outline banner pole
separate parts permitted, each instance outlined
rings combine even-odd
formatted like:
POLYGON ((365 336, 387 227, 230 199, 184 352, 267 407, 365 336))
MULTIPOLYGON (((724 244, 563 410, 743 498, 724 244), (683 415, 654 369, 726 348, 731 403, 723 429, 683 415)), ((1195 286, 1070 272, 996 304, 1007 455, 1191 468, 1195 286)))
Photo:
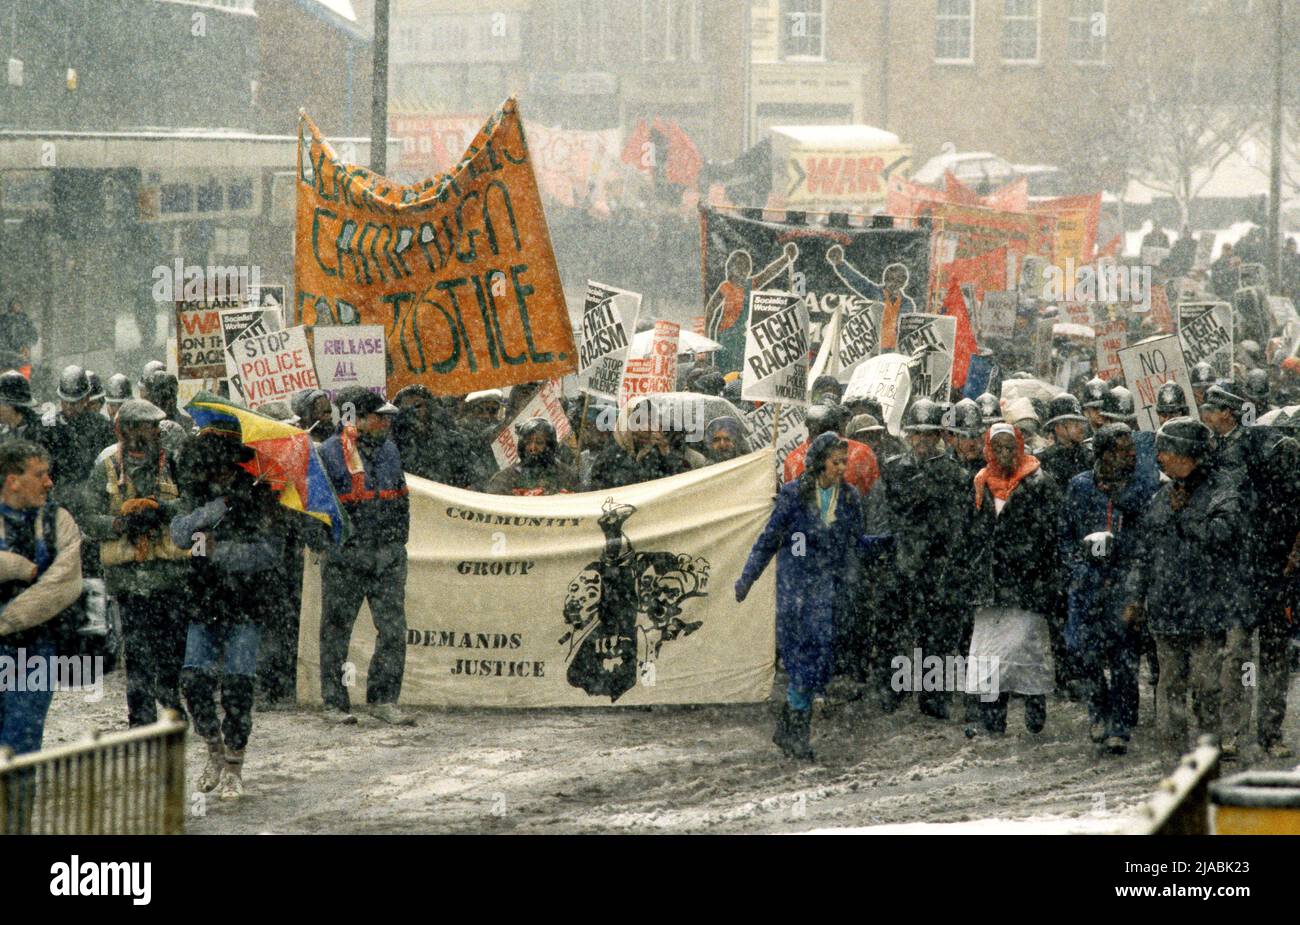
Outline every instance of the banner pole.
POLYGON ((774 450, 777 445, 779 434, 779 424, 782 407, 781 402, 776 402, 774 406, 774 417, 771 446, 774 450))
POLYGON ((589 393, 583 392, 583 399, 580 423, 577 435, 577 449, 580 454, 583 446, 583 437, 585 428, 587 421, 587 417, 589 398, 589 393))

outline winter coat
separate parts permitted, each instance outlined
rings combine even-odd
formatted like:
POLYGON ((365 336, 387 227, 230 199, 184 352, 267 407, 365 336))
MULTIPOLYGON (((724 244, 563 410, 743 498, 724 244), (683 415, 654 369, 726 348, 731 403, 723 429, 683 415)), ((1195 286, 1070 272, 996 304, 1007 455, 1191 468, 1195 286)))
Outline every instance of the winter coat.
POLYGON ((264 624, 283 601, 283 590, 269 585, 283 567, 285 543, 284 513, 268 485, 255 479, 241 468, 233 484, 222 496, 212 497, 204 485, 201 493, 187 494, 182 502, 189 511, 174 518, 169 525, 172 542, 179 548, 191 551, 196 535, 203 535, 204 551, 189 556, 192 619, 202 622, 249 622, 264 624))
POLYGON ((100 452, 117 441, 114 425, 101 415, 85 412, 69 419, 60 411, 52 410, 43 417, 41 424, 42 436, 37 440, 48 449, 50 456, 50 471, 54 486, 50 497, 76 515, 81 486, 89 476, 100 452))
MULTIPOLYGON (((864 497, 870 493, 880 475, 878 462, 874 453, 866 444, 852 440, 845 440, 849 447, 845 481, 856 489, 864 497)), ((803 474, 806 463, 806 457, 811 441, 806 440, 787 455, 783 464, 783 482, 789 482, 797 479, 803 474)))
POLYGON ((1065 488, 1075 476, 1092 468, 1093 464, 1093 457, 1091 449, 1082 444, 1068 447, 1054 444, 1045 448, 1036 454, 1044 471, 1051 475, 1059 487, 1065 488))
POLYGON ((682 452, 670 450, 666 455, 654 450, 649 451, 639 460, 615 443, 611 443, 599 451, 593 460, 588 490, 606 490, 667 477, 700 468, 705 462, 698 452, 689 449, 682 452))
POLYGON ((390 438, 377 447, 371 447, 352 435, 350 427, 326 440, 319 449, 322 461, 354 530, 343 550, 391 545, 405 546, 409 536, 409 493, 397 448, 390 438))
POLYGON ((785 484, 780 490, 767 525, 754 544, 737 586, 747 592, 775 555, 777 559, 776 590, 776 625, 778 652, 792 684, 799 690, 823 691, 831 676, 834 663, 833 641, 837 606, 843 607, 848 597, 837 592, 854 570, 857 557, 881 546, 883 538, 863 535, 860 494, 849 484, 841 484, 834 522, 827 527, 816 506, 816 496, 810 504, 801 493, 801 480, 785 484))
POLYGON ((492 494, 515 495, 544 495, 577 492, 581 488, 576 471, 563 463, 555 461, 547 466, 533 467, 518 463, 498 472, 486 485, 485 491, 492 494))
POLYGON ((1001 513, 997 514, 994 494, 986 487, 972 526, 972 545, 975 552, 971 570, 973 603, 979 606, 1013 607, 1045 615, 1051 612, 1057 585, 1057 527, 1062 493, 1053 478, 1040 468, 1020 481, 1007 499, 1001 513))
POLYGON ((1059 536, 1059 554, 1065 575, 1068 617, 1065 635, 1067 644, 1076 649, 1089 648, 1097 641, 1115 638, 1123 633, 1122 613, 1127 602, 1125 580, 1134 562, 1139 523, 1159 485, 1134 473, 1118 494, 1108 494, 1097 487, 1095 473, 1090 470, 1074 476, 1068 483, 1061 512, 1059 536), (1110 532, 1114 537, 1109 555, 1103 560, 1092 556, 1083 539, 1097 532, 1110 532))
POLYGON ((0 644, 11 646, 29 646, 47 636, 50 621, 77 602, 82 592, 81 535, 71 514, 48 500, 44 507, 27 511, 0 510, 0 644), (24 521, 24 536, 19 536, 14 524, 19 520, 24 521), (38 567, 35 581, 28 581, 32 563, 38 567), (55 529, 52 537, 45 528, 51 523, 55 529))
POLYGON ((1172 510, 1171 497, 1177 483, 1170 481, 1161 485, 1138 524, 1133 564, 1128 573, 1126 586, 1128 602, 1144 603, 1147 621, 1152 634, 1200 637, 1220 633, 1234 622, 1241 605, 1239 540, 1244 527, 1239 496, 1232 474, 1203 465, 1194 472, 1186 484, 1191 494, 1181 511, 1172 510))
POLYGON ((920 461, 909 452, 886 459, 881 472, 882 499, 889 531, 895 538, 894 557, 896 568, 904 584, 914 581, 921 587, 947 594, 955 600, 960 597, 966 580, 971 517, 971 476, 963 466, 946 454, 920 461))

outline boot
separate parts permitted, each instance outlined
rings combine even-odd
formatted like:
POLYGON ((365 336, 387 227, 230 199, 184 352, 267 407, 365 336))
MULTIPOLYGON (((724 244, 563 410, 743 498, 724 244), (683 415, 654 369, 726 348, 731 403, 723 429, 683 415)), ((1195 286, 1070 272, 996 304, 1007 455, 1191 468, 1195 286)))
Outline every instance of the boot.
POLYGON ((223 769, 218 787, 218 796, 223 800, 237 800, 241 798, 244 792, 242 781, 242 767, 244 756, 244 751, 228 750, 226 754, 225 765, 223 769))
POLYGON ((791 756, 797 759, 811 761, 815 760, 814 752, 810 744, 811 722, 812 709, 803 710, 790 710, 790 718, 791 756))
POLYGON ((782 704, 781 711, 778 716, 775 730, 771 741, 779 747, 786 756, 792 756, 791 723, 791 708, 787 702, 782 704))
POLYGON ((197 782, 197 787, 200 792, 207 793, 213 791, 219 784, 226 762, 226 758, 223 744, 221 739, 207 742, 208 755, 206 764, 197 782))

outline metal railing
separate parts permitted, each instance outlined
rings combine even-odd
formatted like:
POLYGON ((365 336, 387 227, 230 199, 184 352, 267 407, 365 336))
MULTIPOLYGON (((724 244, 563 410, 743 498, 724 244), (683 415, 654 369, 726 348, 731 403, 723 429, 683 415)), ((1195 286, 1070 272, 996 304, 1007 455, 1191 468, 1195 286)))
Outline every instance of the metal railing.
POLYGON ((184 834, 185 743, 186 725, 176 712, 167 710, 159 722, 118 733, 93 733, 88 740, 11 758, 9 749, 0 749, 0 834, 184 834))
POLYGON ((1183 756, 1177 768, 1160 782, 1155 792, 1140 808, 1137 820, 1119 834, 1148 835, 1210 835, 1209 810, 1209 785, 1220 776, 1220 752, 1211 736, 1201 736, 1196 748, 1183 756))

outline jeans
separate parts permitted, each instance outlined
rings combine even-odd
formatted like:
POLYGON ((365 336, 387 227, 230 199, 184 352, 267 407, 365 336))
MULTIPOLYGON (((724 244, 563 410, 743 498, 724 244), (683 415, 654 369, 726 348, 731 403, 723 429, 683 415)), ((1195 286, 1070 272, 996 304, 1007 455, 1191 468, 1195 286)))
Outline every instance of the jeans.
POLYGON ((154 723, 158 717, 157 704, 183 713, 180 694, 180 672, 185 653, 187 617, 185 592, 160 590, 148 595, 117 594, 126 664, 128 724, 132 727, 154 723))
POLYGON ((366 702, 370 704, 396 703, 400 695, 406 652, 405 588, 407 573, 407 559, 405 546, 389 545, 365 550, 328 551, 322 561, 322 614, 320 632, 320 654, 322 699, 327 706, 349 712, 350 701, 343 674, 353 628, 363 600, 368 602, 378 636, 368 671, 366 702))
POLYGON ((253 690, 259 644, 259 629, 255 624, 246 622, 213 624, 194 622, 189 625, 182 682, 196 732, 209 743, 224 739, 225 746, 232 751, 242 751, 251 733, 253 690), (215 698, 219 683, 224 718, 218 721, 215 698))
MULTIPOLYGON (((12 750, 15 756, 38 751, 42 746, 44 726, 53 695, 52 658, 55 653, 55 644, 49 640, 42 640, 23 647, 23 659, 39 658, 45 660, 48 683, 40 690, 0 690, 0 748, 6 747, 12 750)), ((0 830, 0 834, 11 834, 26 831, 33 807, 35 791, 35 776, 33 770, 11 775, 7 802, 3 810, 5 824, 0 830)), ((6 666, 13 665, 17 675, 19 651, 17 647, 0 643, 0 657, 6 666)))
POLYGON ((1117 736, 1128 741, 1138 718, 1139 692, 1138 672, 1142 642, 1140 630, 1125 628, 1117 631, 1089 634, 1085 645, 1076 646, 1074 656, 1087 704, 1090 724, 1105 724, 1107 737, 1117 736))

